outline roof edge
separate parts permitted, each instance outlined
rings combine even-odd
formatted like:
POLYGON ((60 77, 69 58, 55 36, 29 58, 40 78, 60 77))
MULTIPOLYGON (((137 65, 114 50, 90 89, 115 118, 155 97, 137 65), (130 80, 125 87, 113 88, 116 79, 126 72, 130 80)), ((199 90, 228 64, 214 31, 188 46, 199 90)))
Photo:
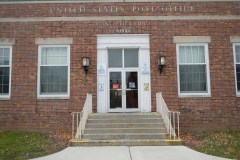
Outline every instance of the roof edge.
POLYGON ((30 4, 47 3, 102 3, 109 2, 123 2, 127 3, 136 2, 240 2, 240 0, 70 0, 66 1, 58 0, 0 0, 0 4, 30 4))

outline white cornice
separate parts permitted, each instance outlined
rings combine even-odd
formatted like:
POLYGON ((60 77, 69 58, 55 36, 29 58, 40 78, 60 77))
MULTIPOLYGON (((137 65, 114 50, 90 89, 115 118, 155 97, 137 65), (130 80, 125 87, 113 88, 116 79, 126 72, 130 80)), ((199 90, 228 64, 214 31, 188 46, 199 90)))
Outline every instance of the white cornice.
POLYGON ((240 0, 75 0, 61 1, 55 0, 57 1, 52 0, 54 1, 42 0, 38 1, 32 0, 26 1, 12 0, 0 0, 0 4, 31 4, 48 3, 95 3, 93 2, 99 3, 116 2, 240 2, 240 0))

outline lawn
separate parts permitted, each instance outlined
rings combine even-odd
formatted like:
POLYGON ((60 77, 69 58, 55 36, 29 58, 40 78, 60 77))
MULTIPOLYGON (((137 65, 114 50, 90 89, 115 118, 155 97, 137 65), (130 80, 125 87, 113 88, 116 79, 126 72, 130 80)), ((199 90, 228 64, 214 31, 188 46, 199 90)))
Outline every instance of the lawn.
POLYGON ((188 147, 192 148, 197 151, 212 155, 233 159, 240 159, 240 130, 236 131, 226 131, 210 132, 192 133, 188 133, 182 134, 182 138, 185 142, 188 147))
POLYGON ((21 132, 0 132, 0 160, 22 160, 39 157, 47 155, 58 151, 66 147, 66 143, 64 143, 60 140, 58 140, 52 136, 48 134, 41 133, 21 132))
MULTIPOLYGON (((0 160, 24 160, 44 156, 49 154, 54 153, 63 149, 66 147, 70 136, 66 134, 53 134, 55 135, 41 133, 21 132, 0 132, 0 160)), ((201 152, 212 155, 233 159, 240 159, 240 130, 238 131, 225 131, 211 132, 191 133, 187 133, 181 134, 181 138, 185 141, 185 144, 189 147, 201 152)))

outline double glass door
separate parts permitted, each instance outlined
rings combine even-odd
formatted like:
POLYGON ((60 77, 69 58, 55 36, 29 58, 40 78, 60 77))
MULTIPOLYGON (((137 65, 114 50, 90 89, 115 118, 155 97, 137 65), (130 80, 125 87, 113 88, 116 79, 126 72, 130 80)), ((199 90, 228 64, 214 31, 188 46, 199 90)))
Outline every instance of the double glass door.
POLYGON ((109 71, 109 100, 110 112, 126 112, 137 111, 138 109, 138 98, 139 100, 138 91, 138 71, 131 70, 131 71, 122 69, 124 70, 114 71, 109 71))
POLYGON ((139 94, 138 85, 139 79, 138 81, 139 75, 138 76, 139 64, 139 58, 138 54, 139 50, 136 48, 129 48, 127 49, 108 49, 108 71, 109 99, 109 112, 125 112, 138 111, 139 103, 139 94))

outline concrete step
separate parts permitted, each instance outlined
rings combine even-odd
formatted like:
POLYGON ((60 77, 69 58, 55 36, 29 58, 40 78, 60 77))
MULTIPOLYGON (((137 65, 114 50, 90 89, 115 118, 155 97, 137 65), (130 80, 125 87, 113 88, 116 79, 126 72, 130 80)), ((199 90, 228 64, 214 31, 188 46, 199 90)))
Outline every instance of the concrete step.
POLYGON ((131 133, 133 134, 129 133, 124 133, 120 134, 118 133, 110 134, 107 133, 103 134, 84 134, 82 135, 82 139, 99 140, 111 140, 128 139, 164 139, 168 138, 168 134, 166 133, 131 133))
POLYGON ((169 135, 167 132, 165 125, 161 116, 159 113, 111 113, 103 114, 95 113, 89 115, 82 139, 72 139, 70 142, 70 146, 150 146, 173 145, 181 145, 183 141, 179 140, 169 140, 169 135))
POLYGON ((103 133, 101 134, 106 133, 163 133, 167 132, 167 129, 165 128, 86 128, 84 132, 84 134, 103 133))
POLYGON ((163 128, 165 127, 164 123, 158 122, 160 123, 98 123, 100 124, 92 123, 88 123, 86 124, 86 128, 163 128))
POLYGON ((177 145, 181 145, 184 143, 180 140, 176 140, 160 139, 137 139, 131 140, 127 139, 111 140, 84 140, 72 139, 69 143, 70 146, 162 146, 177 145))
POLYGON ((104 113, 93 113, 89 115, 89 119, 96 119, 94 118, 99 119, 119 119, 134 118, 134 119, 141 118, 161 118, 161 114, 157 113, 106 113, 108 114, 104 113))
POLYGON ((152 123, 159 122, 163 123, 163 119, 161 118, 129 118, 113 119, 98 119, 94 118, 96 119, 88 119, 87 123, 152 123))

